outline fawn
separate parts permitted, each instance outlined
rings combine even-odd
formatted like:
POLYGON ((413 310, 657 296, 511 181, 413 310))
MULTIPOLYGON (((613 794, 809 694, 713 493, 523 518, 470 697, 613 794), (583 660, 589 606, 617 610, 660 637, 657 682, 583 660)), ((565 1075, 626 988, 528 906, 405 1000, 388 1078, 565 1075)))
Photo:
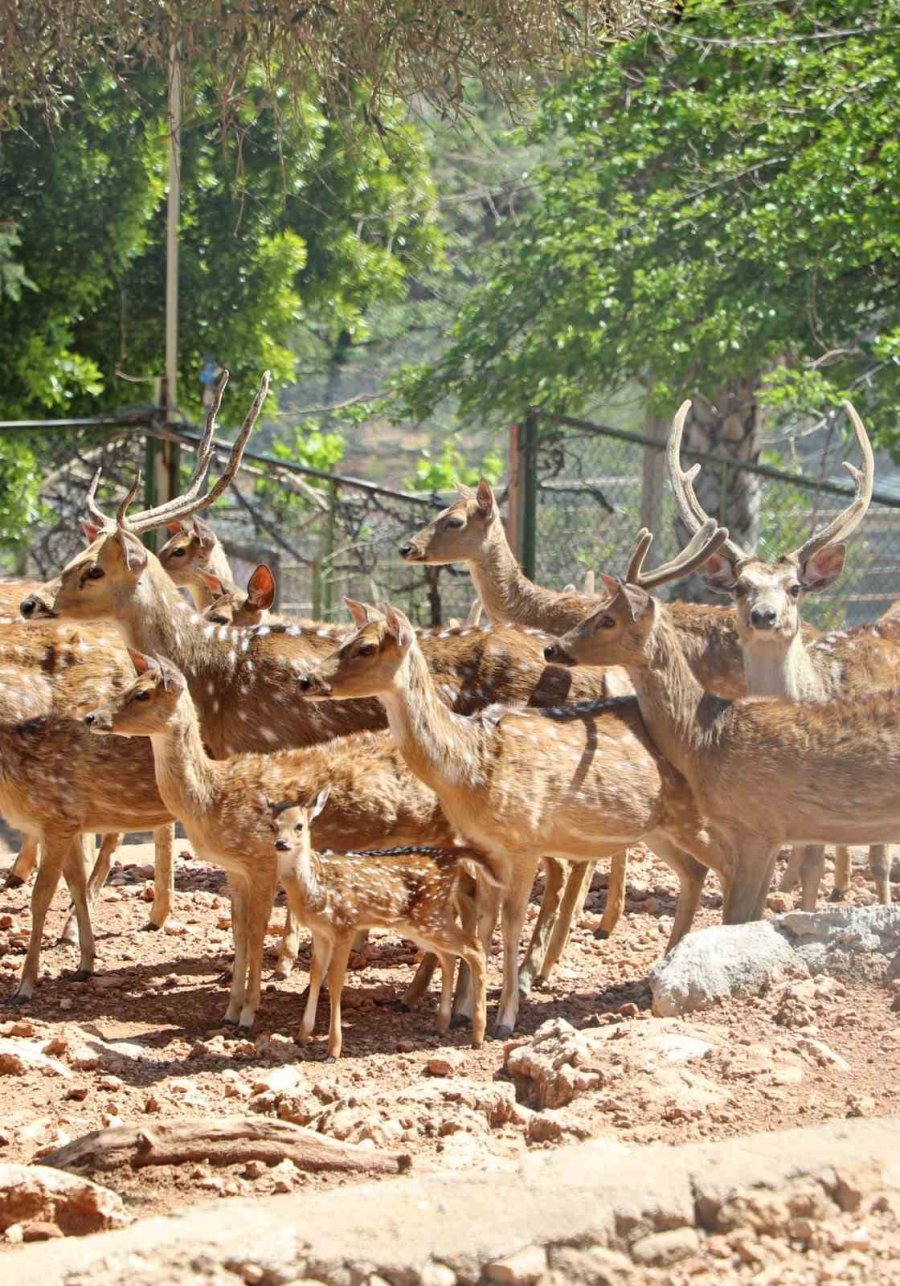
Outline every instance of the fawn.
POLYGON ((471 849, 404 848, 348 854, 321 853, 313 850, 309 828, 328 800, 326 788, 309 808, 296 799, 274 804, 262 799, 269 813, 278 870, 292 913, 311 931, 313 942, 308 1000, 297 1038, 306 1042, 312 1035, 322 978, 327 971, 330 1008, 328 1059, 339 1058, 342 1048, 341 997, 353 940, 360 929, 385 928, 401 933, 438 957, 442 976, 441 997, 436 1026, 441 1033, 450 1026, 454 962, 458 956, 469 968, 473 993, 472 1040, 476 1048, 482 1044, 485 1031, 485 952, 477 933, 458 924, 463 879, 474 877, 500 887, 489 861, 471 849))

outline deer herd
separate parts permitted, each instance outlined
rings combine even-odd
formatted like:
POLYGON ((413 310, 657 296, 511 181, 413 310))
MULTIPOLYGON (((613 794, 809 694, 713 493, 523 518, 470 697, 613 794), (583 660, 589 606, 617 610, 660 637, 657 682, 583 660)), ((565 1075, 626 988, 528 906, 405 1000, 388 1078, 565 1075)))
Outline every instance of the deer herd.
POLYGON ((346 602, 353 621, 348 627, 274 616, 275 580, 264 566, 240 589, 214 531, 199 517, 230 485, 268 390, 265 376, 219 480, 205 493, 225 376, 208 415, 192 478, 181 496, 133 513, 137 482, 111 518, 97 506, 97 477, 87 494, 87 547, 49 583, 18 586, 22 618, 0 623, 0 813, 26 836, 7 883, 22 883, 36 863, 30 943, 13 1005, 32 999, 47 911, 62 873, 71 895, 83 979, 95 968, 90 909, 122 832, 153 829, 156 843, 155 895, 148 928, 160 927, 171 909, 173 824, 179 822, 199 858, 226 871, 232 906, 234 961, 225 1025, 247 1030, 259 1006, 267 925, 279 886, 288 908, 276 973, 289 974, 305 928, 312 941, 308 996, 296 1039, 310 1040, 323 979, 331 997, 327 1057, 341 1054, 341 994, 352 944, 361 930, 391 928, 427 951, 402 1003, 416 1004, 441 966, 438 1028, 470 1025, 475 1046, 485 1038, 485 959, 499 914, 504 966, 495 1035, 513 1032, 521 994, 549 979, 600 859, 610 859, 609 892, 600 934, 608 937, 623 911, 627 847, 642 842, 677 875, 679 891, 669 948, 689 932, 710 867, 722 886, 726 924, 761 917, 779 849, 794 847, 785 880, 800 883, 802 909, 815 908, 827 844, 837 845, 835 897, 849 886, 848 845, 868 845, 879 898, 890 902, 888 842, 900 835, 900 714, 894 694, 900 660, 900 616, 825 637, 801 621, 802 602, 841 575, 848 538, 866 515, 875 476, 871 446, 856 411, 846 406, 863 459, 851 504, 802 546, 769 563, 744 551, 703 511, 680 457, 687 402, 675 418, 668 450, 669 474, 689 542, 679 555, 650 571, 644 567, 653 537, 643 529, 621 576, 603 574, 601 592, 549 591, 527 580, 511 552, 491 486, 469 490, 399 549, 407 563, 467 565, 489 624, 418 631, 397 607, 346 602), (660 601, 653 591, 696 572, 733 603, 731 607, 660 601), (535 875, 544 864, 542 904, 524 961, 519 963, 520 941, 535 875), (139 538, 163 527, 171 532, 157 557, 139 538), (96 862, 88 862, 94 832, 104 836, 96 862))

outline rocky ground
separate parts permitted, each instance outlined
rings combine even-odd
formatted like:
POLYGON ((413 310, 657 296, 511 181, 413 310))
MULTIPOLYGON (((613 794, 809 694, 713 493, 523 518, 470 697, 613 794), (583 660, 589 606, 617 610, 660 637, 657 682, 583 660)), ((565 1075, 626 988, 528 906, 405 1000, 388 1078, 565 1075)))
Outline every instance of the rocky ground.
MULTIPOLYGON (((59 893, 48 923, 42 975, 32 1006, 0 1018, 0 1163, 29 1162, 99 1127, 252 1115, 297 1123, 334 1139, 411 1154, 415 1172, 511 1170, 529 1153, 599 1136, 634 1143, 710 1140, 842 1118, 900 1114, 900 1032, 893 984, 866 978, 785 980, 758 997, 730 1001, 688 1018, 652 1018, 647 973, 665 944, 674 904, 674 881, 647 853, 638 850, 629 864, 626 915, 610 942, 593 938, 605 897, 601 875, 549 992, 534 993, 523 1005, 517 1039, 472 1050, 463 1031, 439 1039, 432 1026, 433 995, 423 1011, 403 1014, 394 1005, 417 959, 412 946, 388 935, 373 937, 346 988, 344 1058, 324 1066, 323 1037, 303 1049, 293 1044, 306 961, 288 982, 267 985, 253 1040, 229 1038, 215 1029, 225 1007, 226 985, 217 978, 230 962, 229 908, 221 875, 193 861, 178 861, 175 918, 159 933, 142 932, 151 890, 150 848, 124 848, 95 913, 99 972, 88 984, 65 981, 75 953, 51 945, 65 918, 65 898, 59 893)), ((888 1281, 881 1268, 899 1253, 893 1208, 875 1205, 864 1212, 833 1210, 816 1219, 798 1209, 776 1227, 746 1227, 704 1237, 643 1281, 888 1281)), ((170 1211, 203 1198, 282 1193, 349 1182, 345 1176, 306 1174, 287 1161, 273 1167, 255 1161, 223 1169, 196 1162, 100 1175, 133 1215, 170 1211)), ((28 889, 0 892, 0 997, 12 992, 28 931, 28 889)), ((858 868, 849 901, 858 905, 875 902, 866 874, 858 868)), ((720 921, 721 901, 710 887, 697 921, 704 925, 720 921)), ((7 1246, 35 1234, 19 1222, 4 1233, 7 1246)), ((494 951, 488 1002, 498 999, 499 958, 494 951)), ((773 893, 771 909, 788 910, 791 898, 773 893)), ((282 915, 272 921, 272 962, 282 915)), ((322 1000, 318 1030, 324 1032, 328 1000, 322 1000)))

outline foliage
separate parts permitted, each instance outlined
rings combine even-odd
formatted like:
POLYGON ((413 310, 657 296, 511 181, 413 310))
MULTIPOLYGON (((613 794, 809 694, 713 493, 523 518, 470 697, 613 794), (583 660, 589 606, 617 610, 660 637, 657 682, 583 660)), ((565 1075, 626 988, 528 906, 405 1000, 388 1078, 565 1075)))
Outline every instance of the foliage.
POLYGON ((173 41, 178 43, 190 62, 210 69, 223 120, 259 82, 262 67, 265 86, 275 92, 287 89, 294 101, 306 99, 312 86, 323 89, 330 100, 344 103, 358 85, 365 83, 372 113, 396 95, 425 95, 446 109, 460 104, 467 76, 478 76, 498 93, 513 97, 584 51, 597 48, 603 40, 636 29, 658 6, 658 0, 593 0, 577 7, 566 0, 461 0, 452 6, 392 0, 376 5, 369 0, 228 0, 195 0, 189 5, 176 0, 11 0, 0 8, 0 46, 4 54, 0 123, 9 123, 37 102, 52 110, 64 103, 65 90, 101 64, 118 75, 138 65, 165 67, 173 41))
POLYGON ((486 452, 477 466, 470 466, 454 440, 447 437, 440 453, 436 458, 427 450, 417 463, 415 476, 404 484, 410 489, 438 493, 454 490, 459 483, 470 486, 475 486, 482 477, 493 483, 498 481, 505 467, 505 459, 493 446, 486 452))
POLYGON ((574 412, 593 392, 614 390, 633 378, 652 388, 657 405, 668 409, 693 387, 714 393, 732 380, 771 367, 766 396, 780 408, 812 410, 854 391, 882 441, 896 441, 900 366, 900 227, 896 215, 900 184, 900 0, 812 0, 804 5, 691 0, 677 21, 612 50, 602 64, 547 94, 529 137, 555 149, 532 176, 539 195, 485 266, 486 278, 461 309, 443 356, 432 366, 407 372, 401 389, 406 410, 425 415, 446 396, 457 397, 463 414, 515 415, 528 403, 574 412))

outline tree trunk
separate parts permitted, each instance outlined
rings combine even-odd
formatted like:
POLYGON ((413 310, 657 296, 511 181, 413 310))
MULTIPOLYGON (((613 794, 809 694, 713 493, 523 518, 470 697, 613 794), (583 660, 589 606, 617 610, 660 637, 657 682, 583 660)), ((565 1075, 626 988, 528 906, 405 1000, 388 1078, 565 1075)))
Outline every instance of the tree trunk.
MULTIPOLYGON (((712 400, 699 393, 694 394, 683 437, 684 459, 688 463, 690 450, 708 452, 735 466, 756 463, 759 457, 762 413, 756 397, 760 376, 756 375, 748 379, 732 382, 712 400)), ((745 550, 755 551, 759 533, 760 479, 738 467, 718 467, 705 461, 695 482, 696 493, 707 514, 718 519, 745 550)), ((678 596, 691 601, 716 601, 716 597, 710 594, 701 576, 695 576, 678 585, 678 596)), ((676 520, 678 541, 686 544, 688 535, 680 520, 676 520)))

